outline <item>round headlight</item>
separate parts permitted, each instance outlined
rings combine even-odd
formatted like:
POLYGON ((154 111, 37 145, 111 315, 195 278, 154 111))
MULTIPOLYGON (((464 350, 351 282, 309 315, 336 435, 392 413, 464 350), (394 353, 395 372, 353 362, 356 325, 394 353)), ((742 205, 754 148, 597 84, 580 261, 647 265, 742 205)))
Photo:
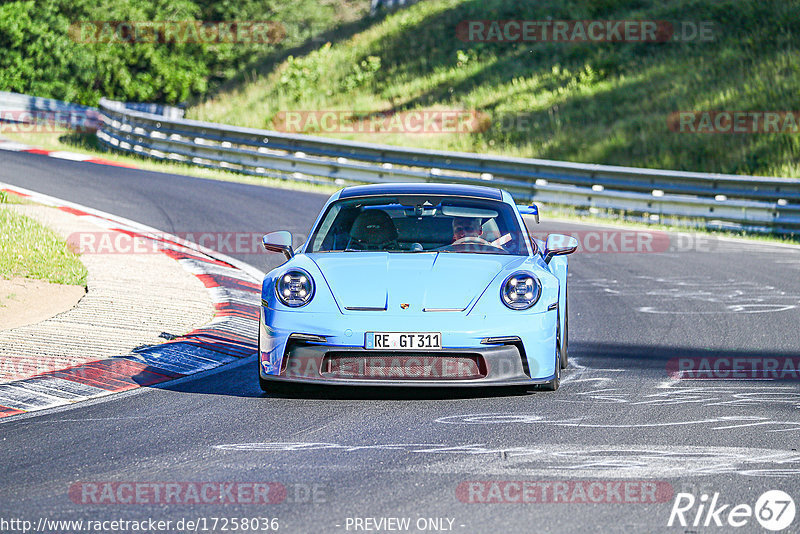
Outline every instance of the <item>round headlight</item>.
POLYGON ((313 280, 309 274, 303 270, 299 269, 292 269, 280 276, 276 281, 276 294, 281 303, 289 307, 301 307, 309 303, 313 299, 315 288, 313 280))
POLYGON ((531 273, 523 272, 519 272, 508 277, 503 284, 501 288, 501 299, 506 306, 513 310, 524 310, 533 306, 538 300, 541 294, 541 284, 537 277, 531 273))

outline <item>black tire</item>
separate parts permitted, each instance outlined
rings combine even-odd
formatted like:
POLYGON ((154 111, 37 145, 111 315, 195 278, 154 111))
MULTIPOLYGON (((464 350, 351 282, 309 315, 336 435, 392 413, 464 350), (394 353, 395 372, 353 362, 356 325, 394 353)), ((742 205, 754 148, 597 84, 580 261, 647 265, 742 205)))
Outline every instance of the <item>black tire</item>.
POLYGON ((292 388, 289 384, 272 380, 266 380, 261 377, 260 370, 260 358, 258 358, 258 379, 260 388, 263 392, 278 395, 284 395, 293 389, 297 389, 297 384, 292 388))
POLYGON ((268 393, 272 392, 272 387, 270 383, 259 376, 259 383, 260 387, 263 392, 268 393))
POLYGON ((265 380, 259 376, 259 384, 262 391, 269 394, 284 397, 297 398, 301 397, 307 393, 306 385, 302 384, 290 383, 269 380, 265 380))

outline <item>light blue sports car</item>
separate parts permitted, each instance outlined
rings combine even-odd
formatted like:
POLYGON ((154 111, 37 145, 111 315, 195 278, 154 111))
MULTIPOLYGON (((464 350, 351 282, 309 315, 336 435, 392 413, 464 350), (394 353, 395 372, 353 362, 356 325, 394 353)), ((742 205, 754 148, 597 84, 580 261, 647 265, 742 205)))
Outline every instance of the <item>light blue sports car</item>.
POLYGON ((349 187, 334 194, 324 206, 307 241, 295 252, 289 231, 273 232, 262 238, 266 250, 284 253, 288 262, 268 273, 263 280, 259 335, 259 383, 266 392, 279 382, 352 385, 475 386, 504 385, 536 385, 548 390, 558 389, 562 370, 567 364, 567 255, 577 250, 577 240, 563 235, 549 235, 545 244, 531 239, 520 215, 539 215, 535 206, 517 207, 507 191, 486 187, 442 184, 384 184, 349 187))

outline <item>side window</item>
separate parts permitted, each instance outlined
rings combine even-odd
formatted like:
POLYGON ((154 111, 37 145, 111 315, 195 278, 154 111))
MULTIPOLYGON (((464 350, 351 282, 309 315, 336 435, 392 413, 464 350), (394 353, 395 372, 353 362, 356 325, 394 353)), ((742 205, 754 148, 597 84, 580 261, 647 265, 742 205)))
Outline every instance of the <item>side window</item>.
POLYGON ((329 235, 329 231, 339 213, 341 208, 337 205, 333 205, 321 223, 316 233, 312 246, 312 251, 316 251, 321 249, 327 245, 327 238, 329 235))
POLYGON ((487 241, 491 242, 501 237, 501 233, 495 218, 491 218, 482 225, 482 237, 487 241))
POLYGON ((325 241, 325 250, 336 251, 340 251, 346 249, 350 239, 350 231, 355 220, 360 212, 359 210, 352 208, 347 208, 340 211, 327 234, 325 241))

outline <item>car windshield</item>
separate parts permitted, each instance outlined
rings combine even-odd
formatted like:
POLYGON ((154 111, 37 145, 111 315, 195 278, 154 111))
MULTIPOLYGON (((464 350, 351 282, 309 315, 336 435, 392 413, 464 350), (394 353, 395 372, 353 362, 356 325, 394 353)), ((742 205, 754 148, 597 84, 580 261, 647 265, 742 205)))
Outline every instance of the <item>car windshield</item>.
POLYGON ((484 254, 529 255, 530 245, 527 233, 519 224, 513 206, 494 200, 446 196, 394 195, 352 198, 338 201, 330 205, 313 234, 307 252, 329 252, 376 251, 408 253, 429 252, 484 254))

